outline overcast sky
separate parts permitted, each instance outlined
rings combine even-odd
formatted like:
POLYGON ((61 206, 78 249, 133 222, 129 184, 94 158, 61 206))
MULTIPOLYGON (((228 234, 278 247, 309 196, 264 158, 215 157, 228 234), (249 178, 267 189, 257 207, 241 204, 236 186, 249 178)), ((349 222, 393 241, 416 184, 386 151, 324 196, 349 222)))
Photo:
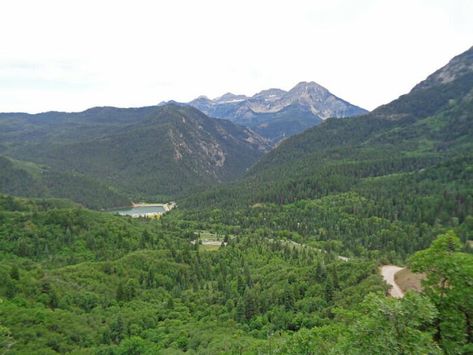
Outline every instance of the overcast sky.
POLYGON ((250 95, 264 89, 275 87, 287 90, 300 81, 316 81, 340 97, 369 110, 396 98, 456 55, 473 46, 473 0, 384 0, 232 1, 218 0, 170 1, 40 0, 1 0, 0 5, 0 111, 14 111, 37 112, 51 110, 79 111, 94 106, 112 105, 122 107, 152 105, 164 100, 188 101, 200 95, 215 97, 227 92, 250 95))

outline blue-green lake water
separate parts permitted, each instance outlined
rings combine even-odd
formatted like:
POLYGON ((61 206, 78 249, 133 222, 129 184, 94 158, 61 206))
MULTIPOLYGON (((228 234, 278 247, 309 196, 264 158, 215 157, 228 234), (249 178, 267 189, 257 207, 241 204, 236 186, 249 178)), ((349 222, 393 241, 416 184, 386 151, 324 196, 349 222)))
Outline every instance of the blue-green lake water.
POLYGON ((120 215, 136 217, 151 213, 164 213, 165 209, 161 206, 141 206, 139 207, 131 207, 131 208, 116 210, 112 212, 118 214, 120 215))

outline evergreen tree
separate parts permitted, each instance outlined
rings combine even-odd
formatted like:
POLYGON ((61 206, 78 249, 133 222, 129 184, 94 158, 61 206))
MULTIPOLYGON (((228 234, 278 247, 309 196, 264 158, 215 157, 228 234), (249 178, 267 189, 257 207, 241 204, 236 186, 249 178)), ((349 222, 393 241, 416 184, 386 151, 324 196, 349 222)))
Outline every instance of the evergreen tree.
POLYGON ((431 247, 425 250, 417 252, 410 260, 410 266, 414 272, 426 272, 427 276, 423 283, 424 292, 438 309, 439 313, 435 323, 435 338, 447 353, 467 353, 473 350, 473 255, 460 252, 462 246, 460 241, 452 230, 445 234, 441 235, 433 242, 431 247))
POLYGON ((20 273, 18 268, 17 265, 13 265, 11 268, 10 273, 10 277, 14 280, 19 281, 20 279, 20 273))

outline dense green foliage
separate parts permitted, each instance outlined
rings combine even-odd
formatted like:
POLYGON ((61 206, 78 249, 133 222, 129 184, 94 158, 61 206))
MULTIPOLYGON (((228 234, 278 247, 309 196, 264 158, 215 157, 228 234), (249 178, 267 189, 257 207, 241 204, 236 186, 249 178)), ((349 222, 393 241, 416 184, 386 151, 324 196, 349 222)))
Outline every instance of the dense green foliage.
MULTIPOLYGON (((0 195, 0 351, 13 354, 52 353, 98 354, 219 354, 470 354, 473 350, 473 245, 473 86, 471 49, 401 98, 362 117, 345 120, 331 120, 285 142, 255 165, 243 180, 178 201, 179 208, 157 220, 134 219, 85 209, 67 200, 27 199, 0 195), (422 292, 398 300, 386 296, 387 287, 377 269, 385 262, 408 263, 414 271, 426 273, 422 292), (226 242, 212 249, 205 239, 210 236, 226 242)), ((76 122, 65 123, 59 131, 35 131, 35 120, 45 118, 44 127, 56 125, 62 114, 24 118, 24 128, 15 130, 7 117, 1 149, 11 154, 28 155, 66 172, 61 179, 77 171, 99 178, 135 196, 157 197, 157 184, 191 181, 192 172, 206 170, 203 160, 192 161, 182 154, 180 168, 164 163, 177 158, 175 148, 194 147, 195 139, 185 131, 188 109, 169 106, 159 110, 141 109, 142 121, 131 110, 96 109, 97 123, 86 125, 90 112, 78 114, 76 122), (175 178, 166 180, 157 171, 155 152, 168 157, 161 160, 175 178), (91 133, 88 143, 75 141, 68 125, 81 124, 80 139, 91 133), (131 142, 138 139, 155 149, 137 151, 131 142), (120 125, 138 119, 140 129, 120 125), (57 140, 53 146, 42 146, 46 136, 57 140), (112 126, 118 130, 114 136, 102 135, 112 126), (22 144, 23 135, 31 135, 31 144, 22 144), (164 146, 157 144, 157 137, 170 140, 164 146), (134 191, 131 181, 142 187, 134 191)), ((49 168, 22 161, 2 159, 3 173, 0 178, 9 193, 36 196, 36 190, 76 200, 87 192, 48 184, 49 168), (54 194, 47 189, 63 189, 63 194, 54 194)), ((196 141, 214 147, 204 132, 196 141)), ((203 131, 223 128, 216 123, 203 131)), ((97 202, 109 198, 97 193, 97 202)), ((226 149, 240 149, 237 143, 226 149)), ((87 193, 96 194, 91 186, 87 193)))
POLYGON ((415 271, 427 273, 428 277, 423 283, 424 291, 439 311, 435 324, 435 338, 449 354, 468 353, 473 353, 473 255, 460 252, 462 245, 454 233, 450 232, 435 240, 429 249, 417 253, 410 259, 410 266, 415 271))
POLYGON ((189 242, 196 237, 197 227, 171 215, 159 221, 136 220, 70 207, 59 201, 39 200, 35 202, 4 197, 0 200, 1 236, 0 297, 4 300, 0 306, 0 318, 3 326, 10 330, 14 343, 12 353, 67 351, 86 349, 92 352, 119 353, 132 344, 149 348, 218 352, 255 349, 266 344, 274 333, 279 338, 298 329, 329 325, 334 307, 349 307, 360 302, 367 291, 384 293, 385 289, 376 273, 376 263, 361 259, 346 262, 312 248, 284 242, 260 232, 227 235, 228 245, 215 252, 199 251, 199 247, 189 242))
MULTIPOLYGON (((160 200, 178 196, 219 182, 232 180, 241 175, 257 160, 269 146, 267 142, 253 132, 227 121, 210 118, 193 108, 174 105, 133 109, 97 108, 78 113, 48 113, 36 115, 0 114, 0 141, 4 147, 2 154, 26 161, 37 163, 48 166, 49 176, 43 178, 50 195, 57 197, 68 197, 94 208, 105 205, 109 207, 117 206, 117 195, 106 198, 93 185, 106 187, 132 199, 160 200), (84 193, 86 183, 91 194, 84 193)), ((22 180, 15 178, 18 188, 38 190, 22 180)), ((14 193, 11 188, 0 186, 0 192, 14 193)))
POLYGON ((69 352, 107 354, 148 353, 289 353, 351 354, 382 353, 393 354, 440 353, 440 346, 449 353, 468 353, 468 318, 452 327, 451 321, 464 313, 471 318, 472 255, 454 251, 460 240, 439 238, 430 249, 419 253, 412 259, 413 266, 429 274, 426 295, 409 295, 401 301, 384 298, 386 289, 377 273, 377 263, 361 256, 345 261, 309 245, 289 242, 283 233, 268 234, 266 230, 237 229, 224 224, 215 224, 216 232, 229 243, 216 251, 207 251, 190 242, 199 236, 202 224, 185 222, 179 214, 172 213, 158 221, 133 219, 83 209, 59 200, 24 200, 8 197, 0 197, 1 238, 0 291, 0 344, 12 354, 69 352), (438 293, 439 267, 444 267, 449 287, 441 292, 447 294, 439 304, 438 293), (442 329, 441 342, 436 335, 436 329, 442 329))
POLYGON ((259 226, 296 233, 296 239, 322 246, 334 244, 337 251, 349 255, 368 255, 387 258, 392 261, 403 260, 414 252, 429 246, 435 235, 453 228, 463 241, 471 239, 473 232, 473 78, 471 71, 454 70, 459 62, 467 68, 472 66, 471 48, 440 71, 452 77, 448 82, 438 81, 434 75, 405 95, 365 116, 346 119, 330 119, 298 136, 291 137, 265 156, 253 167, 242 181, 192 196, 179 204, 194 211, 187 216, 196 220, 218 219, 233 225, 259 226))
POLYGON ((49 168, 32 163, 16 161, 0 156, 0 192, 17 196, 38 197, 49 197, 68 198, 84 205, 90 208, 99 209, 113 207, 129 206, 130 202, 128 198, 105 185, 80 174, 55 171, 49 168))
MULTIPOLYGON (((464 242, 472 238, 473 232, 473 160, 469 158, 461 158, 436 165, 417 173, 395 174, 383 176, 353 179, 356 183, 347 192, 329 193, 317 199, 298 200, 290 203, 262 203, 252 202, 251 207, 242 207, 238 204, 243 193, 239 195, 234 191, 212 192, 207 195, 220 199, 225 204, 211 210, 205 209, 204 205, 192 199, 201 209, 187 212, 186 217, 194 220, 221 221, 227 224, 244 228, 264 228, 273 233, 284 233, 292 239, 335 251, 343 255, 382 258, 399 262, 416 251, 428 247, 435 236, 447 229, 454 229, 464 242), (231 200, 230 208, 226 203, 231 200)), ((320 188, 320 184, 313 187, 320 188)))

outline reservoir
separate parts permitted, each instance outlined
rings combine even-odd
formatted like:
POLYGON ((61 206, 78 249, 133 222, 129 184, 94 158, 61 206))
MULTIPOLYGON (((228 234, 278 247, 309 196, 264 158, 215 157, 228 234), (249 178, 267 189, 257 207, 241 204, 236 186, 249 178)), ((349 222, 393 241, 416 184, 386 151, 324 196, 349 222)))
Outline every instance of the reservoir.
POLYGON ((163 214, 168 210, 162 205, 148 205, 144 206, 136 206, 124 209, 116 210, 112 212, 124 216, 129 216, 137 218, 138 217, 152 217, 163 214))

